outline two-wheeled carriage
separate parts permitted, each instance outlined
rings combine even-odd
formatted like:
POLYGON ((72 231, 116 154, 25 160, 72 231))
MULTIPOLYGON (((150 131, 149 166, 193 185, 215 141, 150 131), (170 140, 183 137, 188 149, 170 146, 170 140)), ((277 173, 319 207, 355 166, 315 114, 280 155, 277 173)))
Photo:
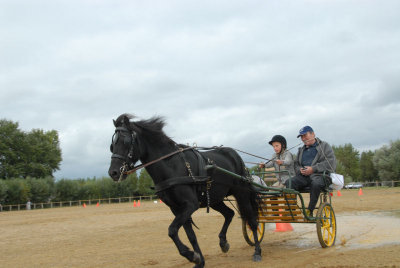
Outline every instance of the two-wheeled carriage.
MULTIPOLYGON (((259 212, 258 217, 258 239, 260 243, 263 240, 265 232, 265 223, 309 223, 316 224, 317 233, 320 244, 323 248, 329 247, 335 245, 337 227, 335 214, 331 202, 331 196, 332 190, 327 187, 321 193, 316 215, 312 217, 307 214, 304 200, 302 194, 309 193, 309 189, 305 189, 300 192, 292 189, 280 188, 276 188, 259 184, 250 178, 246 178, 225 170, 221 168, 212 166, 221 171, 243 180, 247 180, 257 189, 258 193, 259 212)), ((254 239, 253 234, 247 223, 243 220, 242 225, 243 234, 247 243, 252 246, 254 245, 254 239)), ((276 172, 262 172, 257 174, 262 176, 267 173, 277 173, 276 172)), ((322 174, 326 180, 329 175, 322 174)))

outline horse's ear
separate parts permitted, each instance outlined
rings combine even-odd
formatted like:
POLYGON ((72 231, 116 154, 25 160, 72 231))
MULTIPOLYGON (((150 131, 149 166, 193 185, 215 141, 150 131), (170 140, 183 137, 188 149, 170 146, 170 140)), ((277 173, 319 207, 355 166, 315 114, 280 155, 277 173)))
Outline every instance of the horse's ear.
POLYGON ((113 123, 115 127, 117 127, 117 123, 114 119, 113 122, 113 123))

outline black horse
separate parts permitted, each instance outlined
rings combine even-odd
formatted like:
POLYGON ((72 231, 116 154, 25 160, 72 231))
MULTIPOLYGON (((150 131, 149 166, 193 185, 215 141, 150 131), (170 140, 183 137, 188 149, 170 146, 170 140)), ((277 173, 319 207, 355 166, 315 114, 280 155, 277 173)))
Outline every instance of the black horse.
MULTIPOLYGON (((249 223, 254 235, 254 241, 258 241, 257 237, 257 218, 258 212, 257 195, 247 181, 238 179, 214 169, 205 169, 205 164, 213 164, 242 176, 248 176, 243 161, 236 151, 230 148, 222 147, 200 152, 193 148, 177 144, 163 132, 164 122, 162 118, 158 117, 140 121, 130 121, 135 117, 128 114, 123 114, 113 121, 116 129, 112 139, 111 149, 112 157, 109 172, 110 177, 116 181, 127 178, 126 171, 134 166, 139 159, 144 164, 151 164, 145 167, 154 182, 157 194, 163 202, 169 206, 175 217, 168 230, 168 234, 176 245, 180 254, 195 264, 195 267, 204 267, 205 262, 192 227, 193 222, 191 216, 199 207, 210 207, 223 215, 225 220, 219 235, 221 251, 226 252, 230 249, 226 238, 227 229, 234 215, 234 211, 224 204, 224 198, 231 195, 235 196, 241 217, 249 223), (193 252, 178 238, 178 232, 182 225, 192 246, 193 252)), ((256 242, 253 261, 261 261, 261 250, 259 242, 256 242)))

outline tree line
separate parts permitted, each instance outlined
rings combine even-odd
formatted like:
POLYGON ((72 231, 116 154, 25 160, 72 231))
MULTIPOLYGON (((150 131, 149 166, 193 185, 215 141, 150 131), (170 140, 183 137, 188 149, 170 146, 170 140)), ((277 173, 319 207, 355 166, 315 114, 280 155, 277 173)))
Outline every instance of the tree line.
POLYGON ((154 195, 154 189, 152 191, 153 181, 144 168, 138 177, 136 173, 131 174, 123 181, 119 183, 115 183, 110 177, 79 179, 63 179, 55 181, 54 177, 36 178, 27 177, 26 179, 20 178, 0 180, 0 204, 4 205, 19 204, 25 204, 28 200, 34 203, 42 203, 64 201, 73 201, 95 199, 101 199, 121 197, 137 196, 154 195))
MULTIPOLYGON (((122 183, 114 183, 109 177, 80 179, 74 180, 67 179, 55 180, 53 174, 59 167, 62 160, 58 132, 54 130, 46 131, 35 129, 29 132, 24 132, 19 129, 18 123, 3 119, 0 123, 0 204, 21 204, 29 201, 37 203, 52 201, 68 201, 109 198, 154 194, 154 191, 150 188, 153 184, 152 180, 144 168, 138 177, 136 173, 130 175, 122 183)), ((337 146, 332 146, 337 160, 337 167, 336 172, 345 175, 345 182, 356 181, 367 182, 371 181, 400 180, 400 140, 397 140, 374 151, 359 152, 351 143, 337 146)))
POLYGON ((337 160, 337 164, 336 173, 344 175, 346 182, 354 181, 363 182, 383 181, 400 180, 400 140, 398 140, 389 142, 389 145, 385 145, 374 151, 369 150, 361 153, 353 147, 351 143, 339 146, 332 146, 337 160))

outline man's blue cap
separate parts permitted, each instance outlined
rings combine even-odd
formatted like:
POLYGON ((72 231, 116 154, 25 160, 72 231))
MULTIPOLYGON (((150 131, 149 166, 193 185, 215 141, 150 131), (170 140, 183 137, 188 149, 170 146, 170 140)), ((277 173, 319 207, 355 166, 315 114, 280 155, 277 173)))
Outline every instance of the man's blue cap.
POLYGON ((309 126, 305 126, 299 130, 299 134, 298 134, 297 138, 307 133, 308 132, 314 132, 312 128, 309 126))

